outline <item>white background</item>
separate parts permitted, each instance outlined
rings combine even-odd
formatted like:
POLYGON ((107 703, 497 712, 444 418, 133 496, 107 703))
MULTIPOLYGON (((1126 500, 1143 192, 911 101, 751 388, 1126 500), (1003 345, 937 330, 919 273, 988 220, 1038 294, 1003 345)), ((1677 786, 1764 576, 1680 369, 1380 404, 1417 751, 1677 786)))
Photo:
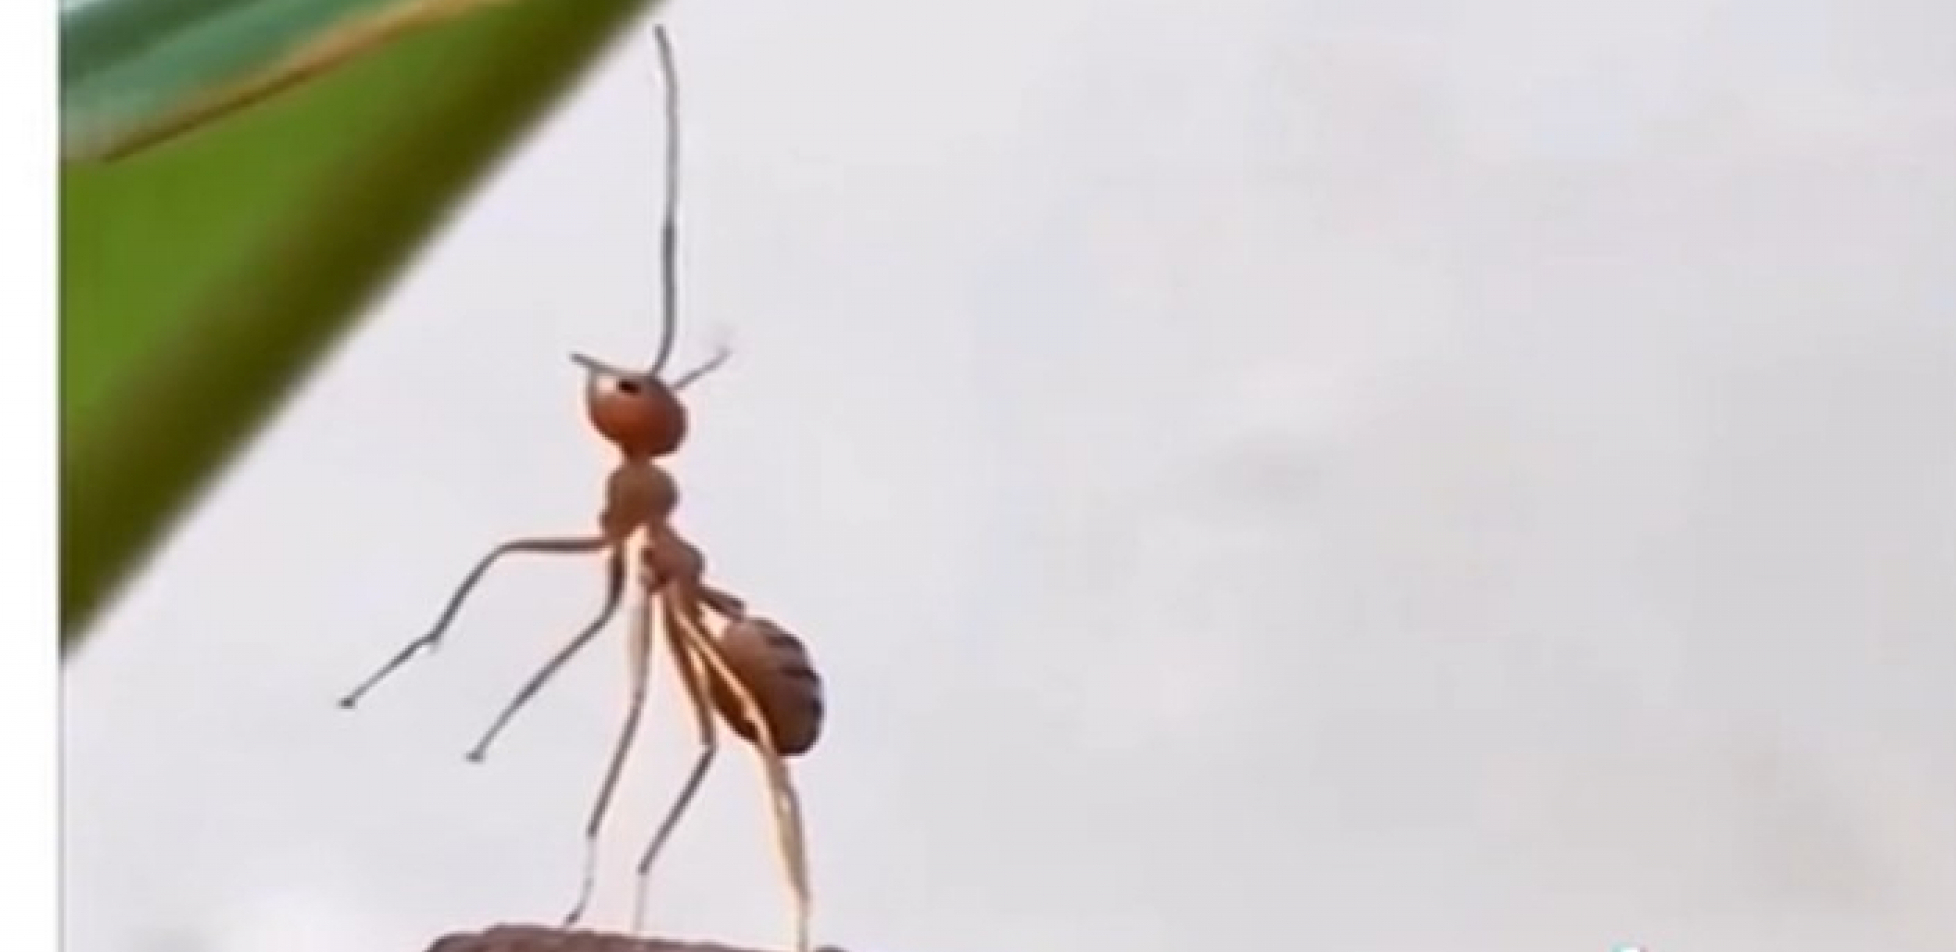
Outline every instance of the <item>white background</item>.
MULTIPOLYGON (((1293 949, 1572 952, 1634 942, 1657 952, 1932 952, 1956 939, 1956 40, 1956 7, 1927 0, 1732 0, 1601 5, 1482 3, 744 0, 674 6, 687 108, 682 365, 728 337, 735 360, 695 390, 682 519, 724 581, 813 641, 834 698, 825 743, 801 767, 819 897, 817 938, 861 952, 1165 952, 1222 940, 1293 949)), ((608 458, 582 425, 571 349, 633 362, 652 345, 659 135, 650 38, 626 45, 475 203, 229 478, 66 670, 65 931, 72 952, 412 952, 442 930, 557 917, 575 885, 583 816, 623 702, 622 638, 596 646, 474 767, 460 755, 510 693, 595 607, 601 574, 590 560, 517 561, 490 578, 447 647, 345 714, 332 700, 427 622, 472 558, 503 536, 587 529, 608 458)), ((755 769, 734 749, 663 867, 654 898, 660 932, 775 945, 788 936, 755 769)), ((690 733, 662 667, 653 725, 607 846, 599 924, 623 924, 631 860, 689 756, 690 733)))

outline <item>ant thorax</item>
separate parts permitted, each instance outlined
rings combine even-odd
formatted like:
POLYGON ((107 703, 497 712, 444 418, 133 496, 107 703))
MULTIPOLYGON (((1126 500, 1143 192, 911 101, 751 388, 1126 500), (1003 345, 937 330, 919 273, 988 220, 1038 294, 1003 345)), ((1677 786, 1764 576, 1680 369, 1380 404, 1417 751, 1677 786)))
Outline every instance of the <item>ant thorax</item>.
POLYGON ((652 534, 665 525, 676 509, 679 493, 676 481, 660 466, 649 459, 627 460, 620 463, 607 478, 605 494, 606 502, 600 517, 600 525, 606 537, 621 545, 641 530, 652 534))
POLYGON ((646 578, 660 584, 678 581, 696 585, 705 577, 705 557, 701 550, 683 538, 667 524, 648 528, 642 553, 642 570, 646 578))

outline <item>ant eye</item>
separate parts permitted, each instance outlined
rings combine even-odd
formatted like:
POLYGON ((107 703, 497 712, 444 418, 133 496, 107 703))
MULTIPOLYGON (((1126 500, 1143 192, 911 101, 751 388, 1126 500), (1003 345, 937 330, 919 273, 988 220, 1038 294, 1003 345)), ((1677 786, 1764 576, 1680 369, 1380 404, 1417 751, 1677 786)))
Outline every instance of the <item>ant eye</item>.
POLYGON ((640 381, 632 378, 621 378, 615 384, 615 389, 622 393, 635 396, 643 392, 644 388, 640 381))

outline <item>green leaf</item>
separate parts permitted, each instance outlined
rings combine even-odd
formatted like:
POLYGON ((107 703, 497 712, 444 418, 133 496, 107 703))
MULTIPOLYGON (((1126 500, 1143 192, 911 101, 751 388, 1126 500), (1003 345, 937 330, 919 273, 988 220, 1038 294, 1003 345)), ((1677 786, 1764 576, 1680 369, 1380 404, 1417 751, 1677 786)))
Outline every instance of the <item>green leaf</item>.
POLYGON ((350 61, 416 29, 510 0, 100 0, 68 5, 62 15, 62 148, 66 159, 90 159, 122 156, 197 127, 350 61))
MULTIPOLYGON (((649 1, 645 0, 512 0, 399 36, 303 85, 113 163, 64 165, 61 178, 62 637, 64 652, 72 648, 98 610, 168 531, 176 517, 441 224, 449 211, 649 1)), ((139 101, 141 84, 163 67, 123 65, 157 55, 142 31, 170 18, 155 11, 213 17, 229 8, 289 6, 288 0, 96 0, 101 12, 68 11, 64 23, 64 102, 139 101)), ((234 48, 214 43, 165 45, 191 60, 234 48)))

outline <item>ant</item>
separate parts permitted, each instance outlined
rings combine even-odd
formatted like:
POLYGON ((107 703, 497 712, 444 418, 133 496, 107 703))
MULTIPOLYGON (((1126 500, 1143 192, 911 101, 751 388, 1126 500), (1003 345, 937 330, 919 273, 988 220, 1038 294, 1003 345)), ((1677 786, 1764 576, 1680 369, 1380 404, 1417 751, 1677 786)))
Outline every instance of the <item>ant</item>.
POLYGON ((686 439, 690 417, 677 394, 724 363, 730 352, 723 346, 707 361, 669 383, 660 380, 675 340, 678 165, 678 91, 672 46, 663 25, 654 25, 666 104, 665 199, 661 232, 662 336, 649 370, 632 372, 577 353, 570 358, 587 372, 584 399, 588 422, 622 457, 608 477, 596 535, 569 537, 529 537, 506 540, 481 557, 452 594, 434 624, 339 701, 341 708, 353 709, 371 689, 412 658, 437 648, 468 595, 495 562, 511 554, 604 555, 608 580, 600 612, 532 676, 501 711, 466 757, 479 763, 507 724, 573 656, 592 641, 617 612, 635 564, 640 596, 631 612, 628 659, 631 690, 622 726, 586 825, 584 873, 576 899, 562 922, 567 930, 581 919, 594 889, 598 835, 640 721, 646 694, 656 617, 691 705, 700 747, 690 772, 638 862, 633 931, 640 931, 649 871, 698 790, 718 751, 717 720, 759 753, 791 902, 796 952, 807 952, 810 900, 800 806, 784 759, 806 754, 820 737, 824 714, 822 682, 802 642, 770 619, 748 613, 744 600, 706 581, 705 555, 676 529, 672 519, 679 501, 678 483, 657 461, 674 453, 686 439), (709 617, 719 620, 717 635, 709 625, 709 617))

